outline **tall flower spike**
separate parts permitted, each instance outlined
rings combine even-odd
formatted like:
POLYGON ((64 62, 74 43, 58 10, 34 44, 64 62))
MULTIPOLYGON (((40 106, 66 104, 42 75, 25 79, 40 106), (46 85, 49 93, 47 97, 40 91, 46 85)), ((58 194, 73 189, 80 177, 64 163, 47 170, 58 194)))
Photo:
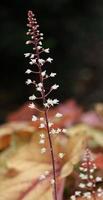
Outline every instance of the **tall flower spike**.
MULTIPOLYGON (((27 79, 26 84, 29 85, 33 84, 35 88, 35 92, 31 97, 30 95, 29 100, 31 100, 31 104, 29 104, 29 107, 32 109, 38 109, 35 104, 35 101, 39 99, 42 100, 42 105, 43 107, 42 112, 44 113, 44 117, 42 118, 40 118, 40 123, 39 128, 42 129, 46 129, 48 137, 49 144, 51 156, 51 160, 53 171, 53 176, 51 180, 51 182, 53 189, 53 194, 54 200, 57 200, 57 191, 56 172, 55 162, 53 146, 51 138, 51 130, 55 130, 53 131, 58 134, 59 133, 63 131, 58 129, 56 130, 52 129, 53 122, 49 121, 48 114, 48 109, 53 106, 59 103, 60 102, 56 99, 52 99, 48 98, 49 94, 54 90, 56 90, 59 86, 55 84, 52 86, 51 86, 49 91, 46 91, 45 86, 44 88, 44 83, 46 79, 51 78, 56 76, 56 73, 51 72, 51 73, 49 76, 46 71, 45 69, 44 71, 44 66, 46 63, 50 63, 54 60, 52 58, 48 57, 45 59, 42 57, 42 53, 44 53, 48 54, 49 52, 49 48, 45 49, 43 48, 42 43, 43 37, 43 33, 40 33, 39 28, 39 26, 34 15, 32 11, 29 11, 28 14, 28 22, 27 27, 29 28, 27 32, 27 35, 31 38, 25 43, 28 45, 32 45, 33 49, 33 53, 28 53, 24 54, 26 58, 28 58, 30 59, 29 63, 30 63, 32 69, 27 69, 25 73, 28 74, 34 74, 38 76, 37 79, 37 80, 39 80, 38 84, 35 80, 27 79)), ((44 145, 45 145, 45 134, 43 133, 41 134, 40 135, 40 140, 39 144, 41 145, 41 153, 44 154, 47 150, 44 145)), ((38 119, 34 114, 32 117, 32 121, 34 121, 38 120, 38 119)), ((60 152, 59 157, 63 158, 63 156, 64 156, 62 152, 60 152)), ((59 117, 63 116, 62 115, 61 116, 59 112, 59 117)), ((58 113, 57 116, 58 118, 58 113)))
POLYGON ((95 176, 95 172, 97 168, 92 155, 91 151, 87 148, 85 152, 84 151, 83 162, 82 161, 81 166, 79 168, 80 172, 79 176, 81 181, 80 182, 78 188, 79 188, 76 192, 75 190, 75 194, 71 196, 71 199, 74 200, 79 198, 77 197, 82 197, 86 199, 92 199, 96 200, 98 196, 99 197, 103 197, 103 192, 102 188, 97 188, 96 185, 97 182, 101 182, 102 180, 102 178, 97 176, 96 178, 95 176))

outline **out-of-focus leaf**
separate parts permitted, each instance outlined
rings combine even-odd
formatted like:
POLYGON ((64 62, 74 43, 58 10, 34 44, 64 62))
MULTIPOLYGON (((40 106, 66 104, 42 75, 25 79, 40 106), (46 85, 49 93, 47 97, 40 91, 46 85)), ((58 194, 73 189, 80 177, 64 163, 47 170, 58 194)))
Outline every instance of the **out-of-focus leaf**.
MULTIPOLYGON (((5 168, 4 172, 0 174, 0 200, 38 200, 36 199, 43 200, 53 200, 52 191, 52 187, 50 182, 52 178, 52 170, 50 153, 49 152, 49 146, 47 136, 46 139, 45 146, 48 150, 44 155, 41 155, 40 150, 40 146, 39 142, 40 132, 37 132, 29 143, 19 147, 13 155, 6 160, 5 164, 5 168), (41 181, 40 180, 41 175, 45 173, 45 171, 49 171, 49 173, 45 179, 41 181)), ((65 177, 66 177, 72 172, 73 168, 73 167, 80 159, 81 154, 84 147, 85 136, 81 135, 75 136, 73 136, 70 138, 66 136, 60 135, 56 136, 52 138, 55 154, 56 161, 57 181, 57 188, 58 200, 62 200, 63 193, 64 189, 64 185, 65 177), (63 152, 65 156, 64 157, 61 161, 58 155, 59 152, 63 152)))
POLYGON ((23 105, 16 111, 12 113, 7 116, 7 121, 17 121, 15 122, 20 121, 18 122, 23 121, 31 121, 32 115, 34 114, 38 115, 38 111, 37 110, 33 110, 28 107, 29 103, 28 102, 23 105))
POLYGON ((100 152, 97 156, 95 161, 96 163, 97 168, 99 168, 103 170, 103 154, 101 153, 100 152))
POLYGON ((68 101, 64 103, 62 104, 61 104, 54 109, 50 111, 49 115, 51 118, 55 118, 54 117, 57 112, 59 112, 63 114, 63 117, 57 121, 56 120, 56 124, 59 126, 57 127, 64 127, 68 128, 69 127, 73 124, 80 121, 80 117, 82 113, 82 111, 81 107, 78 106, 74 100, 69 101, 71 100, 68 101))
POLYGON ((103 116, 102 116, 99 114, 93 111, 89 111, 91 112, 84 113, 81 117, 81 120, 82 122, 91 126, 94 127, 101 129, 103 129, 103 116))
POLYGON ((68 143, 67 148, 66 157, 66 161, 62 168, 61 173, 61 177, 67 177, 73 170, 74 165, 78 163, 80 159, 83 152, 83 150, 86 144, 85 141, 86 143, 86 137, 84 135, 80 135, 81 134, 71 137, 68 143))
MULTIPOLYGON (((69 101, 71 100, 68 101, 64 103, 59 105, 60 106, 55 107, 55 109, 51 109, 49 112, 49 116, 50 118, 54 118, 55 114, 58 112, 62 113, 63 115, 62 119, 60 119, 57 121, 54 122, 60 127, 62 126, 64 127, 68 127, 72 124, 79 121, 80 117, 82 113, 82 109, 78 106, 74 100, 69 101)), ((21 108, 14 112, 10 114, 7 118, 8 121, 31 121, 32 115, 35 114, 38 116, 38 115, 42 115, 41 114, 39 111, 35 110, 35 111, 31 109, 28 108, 29 103, 25 103, 27 104, 24 104, 21 108)))
POLYGON ((103 131, 98 129, 93 128, 90 126, 83 124, 79 124, 77 125, 76 125, 69 129, 68 130, 67 134, 71 136, 76 135, 78 135, 80 133, 88 137, 87 138, 89 141, 89 139, 93 141, 98 145, 102 146, 103 148, 103 131))

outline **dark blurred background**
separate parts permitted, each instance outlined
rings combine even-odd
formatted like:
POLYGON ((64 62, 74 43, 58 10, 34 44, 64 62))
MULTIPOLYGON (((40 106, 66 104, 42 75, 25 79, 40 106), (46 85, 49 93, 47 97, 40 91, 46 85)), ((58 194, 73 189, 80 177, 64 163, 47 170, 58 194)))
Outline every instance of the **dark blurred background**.
POLYGON ((3 0, 0 4, 0 65, 0 121, 3 121, 8 113, 14 110, 28 100, 28 96, 31 92, 29 87, 25 86, 26 76, 24 73, 26 68, 27 68, 28 64, 23 55, 27 50, 27 46, 24 44, 27 39, 26 33, 27 29, 26 27, 27 19, 27 10, 32 9, 36 14, 40 26, 41 31, 45 34, 44 46, 51 48, 51 55, 54 59, 53 64, 49 66, 49 71, 58 72, 57 80, 60 84, 60 88, 57 94, 59 99, 63 101, 67 99, 72 98, 76 99, 79 103, 86 106, 91 105, 95 102, 103 101, 103 29, 103 0, 51 0, 53 1, 45 0, 31 0, 27 1, 23 0, 7 1, 3 0))

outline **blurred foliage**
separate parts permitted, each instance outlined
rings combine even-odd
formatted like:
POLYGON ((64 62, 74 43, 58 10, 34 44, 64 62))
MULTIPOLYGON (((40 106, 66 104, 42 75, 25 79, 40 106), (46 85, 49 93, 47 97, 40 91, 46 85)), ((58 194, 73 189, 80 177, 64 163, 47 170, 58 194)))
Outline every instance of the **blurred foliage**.
POLYGON ((54 63, 47 69, 50 71, 55 71, 58 73, 57 80, 60 84, 60 89, 57 94, 62 100, 73 97, 77 99, 80 103, 84 103, 89 104, 94 102, 103 100, 103 82, 102 78, 103 66, 103 27, 102 23, 103 19, 103 1, 99 0, 89 0, 85 1, 81 0, 57 0, 47 1, 37 0, 23 1, 25 0, 5 1, 0 3, 0 14, 1 24, 0 39, 1 37, 0 46, 1 67, 0 86, 0 101, 1 117, 4 117, 7 112, 10 111, 27 100, 28 93, 31 93, 24 83, 26 79, 24 72, 27 65, 23 55, 27 51, 27 47, 25 46, 25 42, 27 39, 26 34, 27 10, 32 9, 36 14, 37 18, 40 25, 41 30, 45 35, 44 45, 51 48, 51 54, 54 59, 54 63))

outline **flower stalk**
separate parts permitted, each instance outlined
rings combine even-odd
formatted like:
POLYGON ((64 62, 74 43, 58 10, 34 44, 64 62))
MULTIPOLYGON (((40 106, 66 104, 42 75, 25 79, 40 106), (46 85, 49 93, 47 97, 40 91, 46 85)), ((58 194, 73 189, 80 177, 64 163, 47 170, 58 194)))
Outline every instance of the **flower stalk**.
POLYGON ((96 187, 96 183, 97 183, 102 181, 102 177, 97 176, 96 178, 95 173, 97 168, 91 152, 88 148, 87 148, 84 153, 83 160, 80 167, 79 168, 80 172, 79 176, 80 178, 80 182, 78 186, 78 190, 74 192, 76 193, 75 194, 71 196, 71 200, 75 200, 79 198, 77 197, 81 197, 85 199, 92 199, 96 200, 98 196, 99 197, 103 197, 103 190, 100 186, 99 188, 96 187))
MULTIPOLYGON (((50 122, 49 119, 48 114, 48 110, 55 105, 59 103, 60 102, 56 99, 52 99, 48 98, 49 94, 54 90, 58 89, 59 85, 55 84, 50 87, 49 91, 46 91, 45 86, 45 81, 50 78, 52 78, 56 76, 56 75, 57 74, 52 72, 48 75, 44 69, 45 64, 50 63, 54 60, 53 59, 49 57, 45 59, 42 58, 43 54, 48 54, 49 52, 49 48, 45 49, 42 46, 43 35, 39 30, 39 26, 34 15, 32 11, 28 11, 28 22, 27 27, 29 28, 27 32, 27 35, 31 38, 26 43, 28 46, 29 44, 33 46, 33 53, 26 53, 24 54, 27 59, 29 56, 30 61, 29 63, 32 68, 33 69, 28 69, 26 70, 26 74, 34 74, 37 76, 37 80, 39 80, 39 82, 34 81, 36 80, 27 79, 26 83, 27 85, 31 85, 32 84, 35 88, 35 94, 29 97, 29 100, 32 101, 28 106, 32 109, 38 109, 35 103, 36 100, 42 100, 42 105, 43 109, 41 111, 44 115, 43 119, 38 119, 38 117, 34 115, 32 117, 32 121, 36 121, 39 120, 40 124, 39 128, 41 129, 45 129, 47 132, 48 139, 49 143, 49 149, 51 156, 52 169, 53 173, 52 172, 53 176, 51 183, 53 187, 53 194, 54 200, 57 200, 57 187, 56 172, 56 168, 55 159, 52 141, 52 135, 64 132, 64 129, 57 129, 57 130, 52 127, 54 122, 50 122)), ((43 132, 41 135, 40 133, 40 143, 42 146, 45 142, 45 137, 43 132)), ((41 153, 44 153, 48 150, 43 146, 41 149, 41 153)), ((59 158, 63 158, 63 153, 59 153, 59 158)), ((57 113, 56 117, 61 117, 62 115, 63 114, 57 113)), ((44 177, 44 175, 41 176, 44 177)))

